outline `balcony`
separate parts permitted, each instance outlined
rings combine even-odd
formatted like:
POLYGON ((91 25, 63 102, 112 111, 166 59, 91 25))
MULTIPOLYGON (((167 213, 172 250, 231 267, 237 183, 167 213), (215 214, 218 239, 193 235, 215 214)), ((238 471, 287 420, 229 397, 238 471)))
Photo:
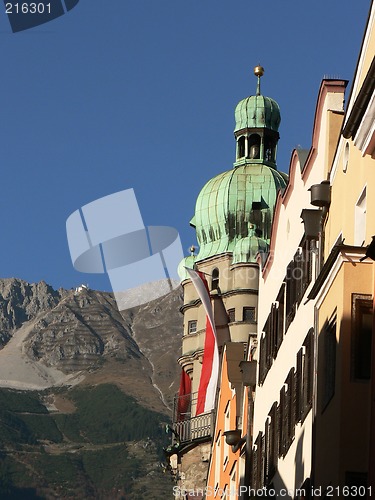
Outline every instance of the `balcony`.
POLYGON ((185 444, 190 442, 202 440, 205 438, 211 438, 214 432, 215 418, 215 412, 213 411, 195 416, 197 401, 197 393, 192 393, 179 397, 175 397, 174 402, 173 427, 175 434, 173 437, 173 444, 180 442, 180 444, 185 444))

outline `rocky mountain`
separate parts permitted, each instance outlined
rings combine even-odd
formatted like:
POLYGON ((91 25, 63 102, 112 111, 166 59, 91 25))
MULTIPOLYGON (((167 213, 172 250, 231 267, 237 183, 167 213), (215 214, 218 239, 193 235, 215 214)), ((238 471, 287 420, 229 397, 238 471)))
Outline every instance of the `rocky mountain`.
POLYGON ((56 291, 44 282, 34 284, 30 284, 22 280, 10 278, 12 279, 0 279, 0 346, 4 346, 10 339, 16 330, 22 326, 25 322, 37 316, 40 312, 49 310, 56 306, 64 296, 70 292, 62 289, 56 291))
POLYGON ((180 369, 176 361, 181 346, 182 320, 179 308, 182 303, 181 289, 152 302, 119 313, 113 294, 81 287, 77 290, 54 290, 44 282, 33 284, 17 279, 1 279, 0 287, 0 498, 11 498, 127 499, 150 498, 157 500, 172 497, 173 484, 168 474, 163 474, 162 447, 169 443, 163 428, 170 419, 174 395, 178 387, 180 369))
POLYGON ((60 289, 56 291, 44 282, 30 284, 18 279, 2 279, 0 286, 0 386, 27 389, 35 389, 74 383, 94 384, 114 382, 126 392, 150 408, 166 412, 171 410, 174 394, 177 389, 179 369, 176 360, 181 345, 182 317, 178 310, 181 303, 181 292, 179 288, 159 300, 119 313, 112 293, 94 291, 81 287, 80 291, 60 289))

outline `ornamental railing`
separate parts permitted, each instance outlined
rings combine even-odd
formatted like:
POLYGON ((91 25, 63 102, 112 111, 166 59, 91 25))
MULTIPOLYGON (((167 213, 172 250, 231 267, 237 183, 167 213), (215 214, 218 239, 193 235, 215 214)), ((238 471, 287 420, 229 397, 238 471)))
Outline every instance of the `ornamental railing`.
POLYGON ((185 443, 205 438, 212 437, 214 432, 215 416, 214 411, 197 415, 195 415, 197 400, 197 393, 192 393, 183 396, 175 397, 174 404, 173 426, 174 432, 173 439, 173 443, 177 443, 178 440, 181 443, 185 443))

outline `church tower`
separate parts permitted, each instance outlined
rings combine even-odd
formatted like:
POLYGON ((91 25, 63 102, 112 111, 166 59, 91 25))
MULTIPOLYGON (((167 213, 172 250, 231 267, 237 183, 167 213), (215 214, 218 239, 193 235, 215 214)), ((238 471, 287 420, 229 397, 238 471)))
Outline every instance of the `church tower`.
MULTIPOLYGON (((256 339, 257 325, 257 307, 259 268, 257 260, 259 255, 265 255, 268 250, 273 213, 278 191, 286 186, 287 176, 276 169, 276 154, 279 137, 280 111, 277 102, 261 94, 260 81, 264 71, 260 65, 253 70, 257 78, 256 94, 239 101, 235 111, 235 124, 236 156, 233 168, 210 179, 202 189, 197 198, 194 216, 190 223, 195 228, 199 249, 196 256, 194 251, 180 263, 179 272, 184 292, 184 303, 181 310, 184 316, 184 329, 182 343, 182 354, 178 361, 188 382, 188 393, 180 393, 176 401, 173 431, 175 440, 171 465, 176 472, 180 487, 187 490, 195 490, 206 486, 208 468, 212 469, 212 444, 224 440, 223 432, 227 427, 240 429, 242 420, 242 386, 239 362, 245 360, 247 350, 256 339), (221 367, 215 408, 207 413, 196 415, 196 396, 200 380, 206 328, 206 315, 200 299, 185 268, 194 268, 206 277, 210 295, 216 329, 221 367), (229 398, 221 411, 222 401, 229 398), (223 387, 223 375, 228 391, 223 387)), ((231 449, 223 442, 221 453, 231 449)), ((223 463, 230 459, 223 457, 223 463)))

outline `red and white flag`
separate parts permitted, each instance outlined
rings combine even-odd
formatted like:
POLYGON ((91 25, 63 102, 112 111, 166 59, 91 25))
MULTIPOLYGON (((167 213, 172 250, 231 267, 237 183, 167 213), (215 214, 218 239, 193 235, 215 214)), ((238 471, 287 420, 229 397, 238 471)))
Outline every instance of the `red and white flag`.
POLYGON ((211 411, 215 406, 215 401, 219 370, 219 359, 216 332, 210 296, 206 279, 204 273, 187 268, 186 269, 195 287, 206 313, 206 331, 202 367, 201 375, 199 385, 196 415, 211 411))

